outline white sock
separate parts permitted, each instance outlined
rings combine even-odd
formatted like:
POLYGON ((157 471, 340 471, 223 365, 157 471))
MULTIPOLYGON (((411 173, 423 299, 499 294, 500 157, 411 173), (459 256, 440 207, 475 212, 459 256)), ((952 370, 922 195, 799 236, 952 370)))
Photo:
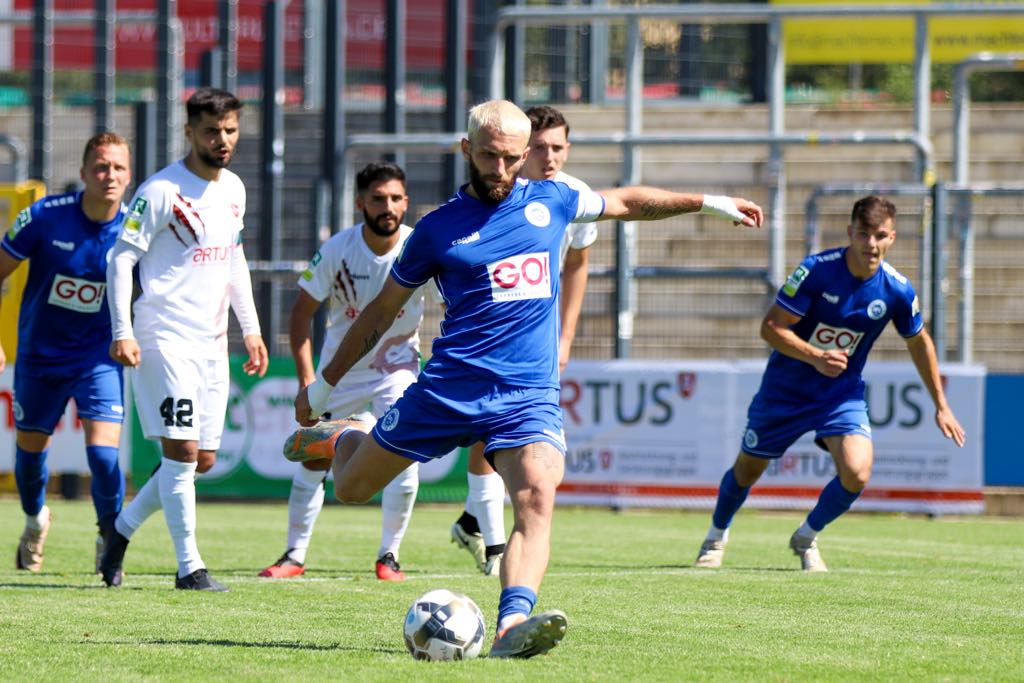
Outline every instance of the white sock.
POLYGON ((382 525, 381 542, 378 553, 378 558, 389 552, 398 560, 399 556, 399 548, 409 523, 419 487, 418 463, 414 463, 397 475, 383 490, 381 503, 382 515, 382 525))
POLYGON ((316 520, 324 504, 325 494, 323 482, 328 472, 310 470, 301 466, 293 478, 288 503, 288 513, 289 521, 286 551, 294 561, 304 564, 316 520))
POLYGON ((729 529, 719 529, 712 524, 709 528, 705 540, 712 541, 719 541, 726 542, 728 541, 729 529))
POLYGON ((196 528, 195 475, 197 463, 183 463, 163 457, 158 476, 158 485, 165 518, 174 545, 178 566, 178 577, 183 577, 205 566, 199 554, 195 533, 196 528))
POLYGON ((124 507, 115 520, 115 530, 126 538, 130 539, 134 533, 147 519, 161 508, 159 484, 159 469, 136 494, 130 503, 124 507))
POLYGON ((26 527, 34 531, 40 531, 50 518, 50 508, 44 504, 36 515, 26 515, 26 527))
POLYGON ((816 537, 819 532, 812 529, 809 525, 806 519, 796 531, 796 535, 806 538, 813 541, 816 537))
POLYGON ((470 473, 468 477, 469 489, 469 498, 472 502, 473 509, 471 513, 476 517, 484 542, 486 546, 498 545, 506 542, 504 519, 504 508, 505 488, 504 483, 500 475, 496 473, 484 475, 477 475, 470 473))

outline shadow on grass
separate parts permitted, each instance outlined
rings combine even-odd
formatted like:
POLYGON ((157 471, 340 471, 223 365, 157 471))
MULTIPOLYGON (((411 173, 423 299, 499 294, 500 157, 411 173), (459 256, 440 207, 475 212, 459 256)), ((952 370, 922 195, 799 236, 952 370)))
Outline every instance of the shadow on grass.
POLYGON ((340 643, 324 644, 316 644, 291 641, 242 641, 222 639, 191 638, 193 639, 154 639, 132 640, 99 640, 87 639, 80 642, 98 645, 156 645, 232 647, 282 649, 309 651, 336 651, 365 652, 377 654, 406 654, 406 649, 344 645, 340 643))
POLYGON ((561 564, 549 570, 549 575, 556 576, 559 571, 587 571, 645 573, 655 573, 659 571, 676 571, 683 570, 710 575, 720 571, 757 572, 801 572, 802 570, 798 567, 737 566, 731 565, 717 569, 698 568, 691 564, 662 564, 641 566, 634 564, 613 565, 609 564, 590 564, 576 563, 574 564, 561 564))
MULTIPOLYGON (((0 583, 0 589, 19 589, 23 588, 28 589, 66 589, 89 590, 106 590, 108 587, 101 583, 95 584, 73 584, 67 583, 63 584, 59 583, 0 583)), ((137 587, 133 590, 138 590, 141 588, 137 587)))

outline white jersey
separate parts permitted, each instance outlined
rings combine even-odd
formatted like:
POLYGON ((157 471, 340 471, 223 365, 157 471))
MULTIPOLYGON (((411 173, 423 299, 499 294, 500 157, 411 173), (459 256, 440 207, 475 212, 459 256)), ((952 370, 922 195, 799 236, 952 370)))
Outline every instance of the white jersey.
MULTIPOLYGON (((585 223, 571 223, 565 233, 560 248, 560 262, 564 265, 569 248, 578 249, 585 249, 594 243, 598 235, 598 230, 596 222, 587 222, 585 223)), ((590 187, 583 181, 560 170, 552 180, 557 182, 561 182, 578 191, 590 191, 590 187)))
POLYGON ((150 177, 135 193, 119 239, 145 252, 139 262, 139 275, 142 293, 134 305, 134 333, 142 349, 158 349, 195 358, 217 358, 226 355, 231 262, 234 249, 240 249, 246 198, 242 181, 231 171, 221 169, 219 180, 211 182, 195 175, 179 160, 150 177))
MULTIPOLYGON (((321 246, 298 281, 299 286, 317 301, 329 300, 326 334, 318 367, 321 371, 330 361, 353 322, 381 290, 389 276, 393 262, 397 259, 412 228, 403 224, 399 229, 400 238, 393 249, 385 255, 376 255, 366 243, 362 234, 363 224, 357 224, 335 234, 321 246)), ((419 330, 424 310, 423 287, 413 294, 398 314, 392 326, 378 344, 354 365, 343 381, 365 381, 370 377, 402 370, 419 371, 419 330)))

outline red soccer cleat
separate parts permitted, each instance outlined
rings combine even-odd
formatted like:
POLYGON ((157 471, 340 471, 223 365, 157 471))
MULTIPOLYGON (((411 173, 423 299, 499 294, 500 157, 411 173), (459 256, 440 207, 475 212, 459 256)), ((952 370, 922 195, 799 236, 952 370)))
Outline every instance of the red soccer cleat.
POLYGON ((261 571, 258 576, 270 578, 290 578, 302 575, 305 571, 304 564, 294 561, 286 552, 278 561, 261 571))
POLYGON ((400 567, 392 553, 388 552, 377 560, 375 568, 378 580, 398 582, 404 581, 406 577, 404 573, 400 571, 400 567))

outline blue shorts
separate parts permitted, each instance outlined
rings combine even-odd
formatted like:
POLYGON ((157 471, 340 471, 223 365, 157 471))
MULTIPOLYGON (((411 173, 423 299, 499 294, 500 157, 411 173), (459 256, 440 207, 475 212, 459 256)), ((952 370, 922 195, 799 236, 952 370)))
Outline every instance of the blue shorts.
POLYGON ((866 403, 862 397, 855 397, 826 404, 781 404, 776 401, 755 398, 748 409, 748 422, 743 436, 742 451, 754 456, 774 459, 782 456, 791 445, 805 433, 815 431, 816 441, 823 447, 821 441, 824 437, 857 434, 872 438, 866 403))
POLYGON ((114 364, 98 364, 91 367, 69 370, 65 368, 44 369, 16 365, 14 380, 14 411, 15 425, 18 430, 51 434, 64 413, 69 399, 75 399, 77 415, 81 418, 99 421, 122 423, 124 418, 123 397, 123 378, 121 366, 114 364))
POLYGON ((382 447, 403 457, 422 462, 443 456, 455 448, 485 441, 485 456, 498 449, 513 448, 541 441, 552 444, 564 455, 565 444, 562 428, 562 413, 559 403, 559 390, 554 388, 516 388, 479 379, 439 382, 421 376, 376 423, 371 433, 382 447))

